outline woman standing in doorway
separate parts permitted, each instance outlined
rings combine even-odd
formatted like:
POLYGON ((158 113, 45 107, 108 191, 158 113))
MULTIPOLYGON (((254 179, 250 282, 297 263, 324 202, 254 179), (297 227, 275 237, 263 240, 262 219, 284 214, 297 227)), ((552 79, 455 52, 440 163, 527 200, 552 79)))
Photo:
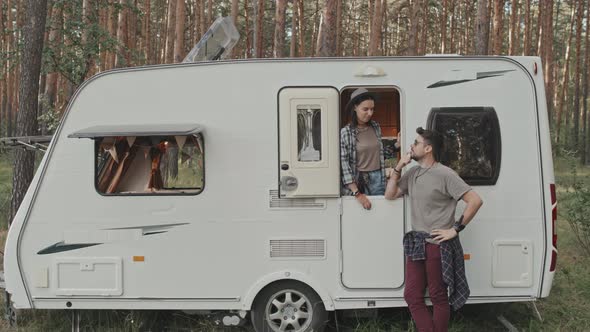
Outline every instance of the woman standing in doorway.
MULTIPOLYGON (((364 88, 358 88, 352 92, 350 100, 345 107, 350 116, 350 122, 340 131, 340 141, 342 177, 342 194, 355 196, 358 202, 366 209, 371 209, 371 203, 366 195, 384 195, 386 175, 381 130, 379 124, 372 119, 375 107, 375 96, 364 88)), ((399 148, 399 138, 395 145, 399 148)))

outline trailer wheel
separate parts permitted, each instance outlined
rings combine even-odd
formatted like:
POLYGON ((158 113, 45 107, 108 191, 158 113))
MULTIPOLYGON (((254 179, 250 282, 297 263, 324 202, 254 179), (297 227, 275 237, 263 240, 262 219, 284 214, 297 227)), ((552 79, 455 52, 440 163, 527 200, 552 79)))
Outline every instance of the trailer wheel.
POLYGON ((269 285, 257 297, 253 305, 251 313, 251 318, 254 329, 258 332, 280 332, 284 331, 293 332, 316 331, 322 331, 327 321, 327 313, 323 303, 318 295, 308 286, 296 281, 286 281, 269 285))

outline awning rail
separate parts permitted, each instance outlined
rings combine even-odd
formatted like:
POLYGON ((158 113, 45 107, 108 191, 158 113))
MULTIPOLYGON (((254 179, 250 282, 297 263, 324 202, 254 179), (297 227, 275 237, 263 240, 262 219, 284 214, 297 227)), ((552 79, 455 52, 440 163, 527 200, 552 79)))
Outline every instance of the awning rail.
POLYGON ((90 127, 75 132, 68 135, 69 138, 90 138, 92 139, 106 137, 130 137, 151 136, 182 136, 195 135, 204 131, 203 126, 196 124, 136 124, 132 125, 102 125, 90 127))

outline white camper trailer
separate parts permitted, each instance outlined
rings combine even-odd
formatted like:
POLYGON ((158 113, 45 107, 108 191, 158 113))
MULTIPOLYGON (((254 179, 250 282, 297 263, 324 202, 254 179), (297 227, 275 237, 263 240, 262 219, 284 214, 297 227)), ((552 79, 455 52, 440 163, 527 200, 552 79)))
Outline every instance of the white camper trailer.
POLYGON ((372 196, 373 209, 365 211, 353 197, 340 195, 339 129, 349 120, 342 109, 354 88, 364 87, 378 95, 375 116, 387 140, 402 132, 402 153, 414 138, 416 127, 426 125, 447 134, 443 162, 456 170, 480 195, 486 203, 462 235, 467 277, 472 291, 468 303, 530 301, 550 295, 556 259, 554 175, 541 61, 535 57, 490 57, 428 56, 422 57, 267 59, 130 68, 101 73, 88 81, 76 92, 11 226, 5 250, 6 287, 16 308, 231 310, 251 314, 255 327, 277 330, 306 330, 322 324, 328 310, 405 306, 402 236, 410 227, 409 201, 372 196))

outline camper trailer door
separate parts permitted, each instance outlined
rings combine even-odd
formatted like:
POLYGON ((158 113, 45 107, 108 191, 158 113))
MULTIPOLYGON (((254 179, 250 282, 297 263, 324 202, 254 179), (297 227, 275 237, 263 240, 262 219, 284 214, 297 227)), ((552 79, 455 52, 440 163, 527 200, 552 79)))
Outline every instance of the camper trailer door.
POLYGON ((284 88, 279 93, 279 184, 281 197, 339 197, 339 166, 338 153, 339 145, 338 141, 339 137, 338 117, 339 111, 339 92, 334 88, 314 87, 308 88, 284 88))

